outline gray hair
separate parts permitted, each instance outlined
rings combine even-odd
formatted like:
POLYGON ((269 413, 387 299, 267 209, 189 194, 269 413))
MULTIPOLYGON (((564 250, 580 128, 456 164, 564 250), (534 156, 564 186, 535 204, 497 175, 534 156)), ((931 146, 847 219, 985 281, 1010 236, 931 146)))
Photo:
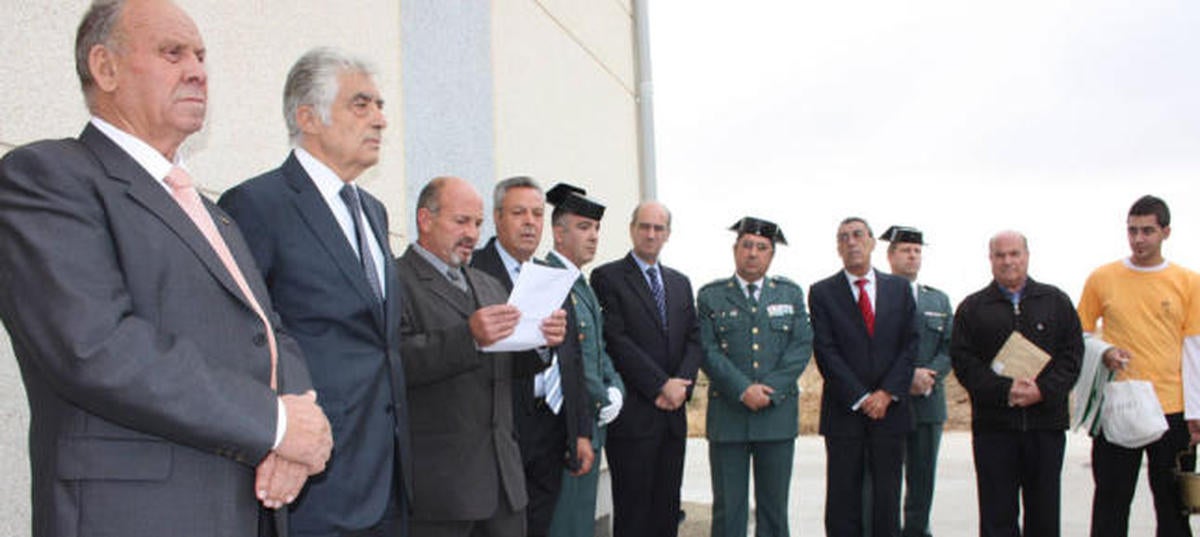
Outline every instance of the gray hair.
POLYGON ((509 190, 516 188, 531 188, 537 190, 540 195, 543 194, 542 188, 532 177, 524 176, 515 176, 504 179, 496 184, 493 191, 493 206, 494 210, 501 210, 503 199, 509 190))
POLYGON ((91 49, 98 45, 114 48, 118 40, 114 38, 114 32, 125 6, 125 0, 95 0, 86 12, 77 29, 75 45, 75 67, 85 99, 90 107, 91 103, 91 91, 95 84, 95 80, 90 71, 89 58, 91 49))
POLYGON ((283 108, 290 141, 296 143, 302 133, 296 117, 297 112, 301 106, 312 106, 324 125, 331 122, 331 108, 339 90, 339 75, 348 72, 361 73, 368 76, 373 76, 375 71, 371 65, 364 60, 351 56, 336 49, 327 47, 319 47, 308 51, 293 65, 288 74, 284 90, 283 108))

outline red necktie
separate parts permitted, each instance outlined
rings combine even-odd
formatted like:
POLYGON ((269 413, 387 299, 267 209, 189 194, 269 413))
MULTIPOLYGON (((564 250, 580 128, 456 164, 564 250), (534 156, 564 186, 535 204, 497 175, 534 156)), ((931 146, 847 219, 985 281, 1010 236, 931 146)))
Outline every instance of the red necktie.
POLYGON ((205 237, 232 277, 241 291, 263 323, 269 346, 271 361, 271 369, 270 384, 273 390, 277 385, 276 373, 277 365, 277 348, 273 331, 260 305, 250 290, 242 272, 237 265, 227 245, 221 236, 192 182, 192 178, 181 168, 173 167, 164 180, 171 189, 172 196, 205 237))
POLYGON ((860 278, 854 281, 859 291, 858 305, 861 312, 869 335, 873 337, 874 332, 875 318, 872 305, 866 287, 868 280, 864 278, 860 278))

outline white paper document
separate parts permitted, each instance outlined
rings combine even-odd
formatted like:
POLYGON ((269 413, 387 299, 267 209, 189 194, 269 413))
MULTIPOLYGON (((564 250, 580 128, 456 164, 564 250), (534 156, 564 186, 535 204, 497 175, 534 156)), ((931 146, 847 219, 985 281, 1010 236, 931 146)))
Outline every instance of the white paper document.
POLYGON ((580 274, 576 269, 558 268, 526 262, 522 264, 518 276, 508 300, 508 304, 515 306, 521 311, 521 317, 513 334, 481 350, 487 352, 505 352, 529 350, 545 345, 546 341, 541 331, 541 322, 562 306, 573 284, 580 274))

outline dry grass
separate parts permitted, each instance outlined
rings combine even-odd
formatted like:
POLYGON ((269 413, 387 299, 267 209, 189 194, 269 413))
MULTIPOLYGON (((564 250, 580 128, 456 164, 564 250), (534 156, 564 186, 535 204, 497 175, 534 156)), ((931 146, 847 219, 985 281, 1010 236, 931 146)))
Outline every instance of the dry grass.
MULTIPOLYGON (((818 430, 820 405, 823 381, 814 362, 812 360, 798 381, 802 392, 800 400, 800 435, 816 434, 818 430)), ((945 426, 946 430, 968 430, 970 426, 971 410, 968 396, 951 372, 946 382, 946 389, 948 420, 945 426)), ((707 378, 701 373, 691 401, 688 405, 688 416, 689 436, 703 437, 705 433, 705 412, 707 400, 707 378)))

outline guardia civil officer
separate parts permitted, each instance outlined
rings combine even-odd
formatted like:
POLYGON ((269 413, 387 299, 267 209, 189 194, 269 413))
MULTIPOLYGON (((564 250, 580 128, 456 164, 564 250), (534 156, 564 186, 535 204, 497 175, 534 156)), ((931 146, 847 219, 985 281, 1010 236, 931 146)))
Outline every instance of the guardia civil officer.
POLYGON ((710 379, 707 412, 707 433, 714 502, 711 533, 714 537, 747 535, 749 465, 753 461, 756 501, 756 536, 788 536, 787 505, 795 438, 798 433, 798 378, 812 355, 812 336, 802 288, 786 278, 767 275, 777 244, 787 244, 782 232, 775 223, 747 216, 730 227, 738 234, 733 249, 736 272, 732 277, 714 281, 700 289, 697 300, 701 339, 705 354, 702 368, 710 379))
POLYGON ((943 425, 947 418, 944 385, 944 380, 951 368, 949 353, 953 312, 948 296, 942 291, 918 282, 917 277, 922 265, 923 233, 915 228, 903 226, 891 226, 879 238, 888 242, 887 255, 892 274, 909 279, 915 302, 919 336, 918 350, 914 360, 914 372, 909 393, 913 410, 914 428, 907 434, 904 471, 905 481, 902 537, 927 537, 931 536, 929 523, 936 472, 936 465, 943 425))

